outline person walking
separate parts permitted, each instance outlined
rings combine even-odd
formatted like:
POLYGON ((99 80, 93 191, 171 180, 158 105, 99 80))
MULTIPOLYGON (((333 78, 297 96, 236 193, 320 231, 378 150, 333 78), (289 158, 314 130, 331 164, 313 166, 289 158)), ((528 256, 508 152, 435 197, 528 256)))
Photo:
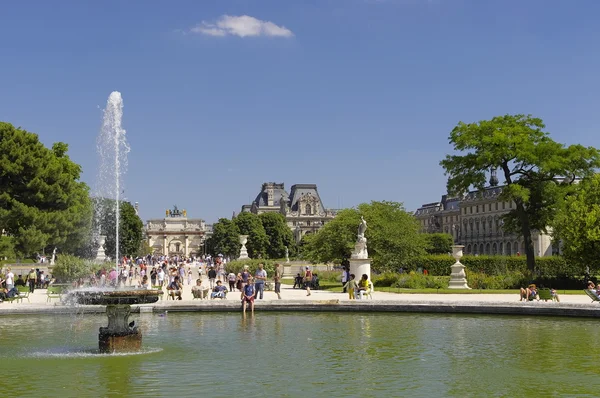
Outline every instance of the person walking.
POLYGON ((216 269, 215 271, 214 267, 210 267, 209 271, 208 272, 208 276, 211 290, 214 289, 215 285, 215 281, 217 276, 216 269))
POLYGON ((258 298, 262 300, 263 299, 264 285, 267 278, 267 274, 265 269, 264 271, 264 266, 261 262, 258 267, 259 267, 255 274, 255 291, 256 289, 255 296, 258 298))
POLYGON ((345 266, 342 269, 341 281, 343 288, 343 293, 346 293, 347 289, 347 288, 346 284, 348 280, 347 276, 347 272, 345 266))
POLYGON ((31 269, 27 277, 27 279, 29 286, 29 291, 30 293, 34 293, 34 291, 37 281, 37 274, 34 268, 31 268, 31 269))

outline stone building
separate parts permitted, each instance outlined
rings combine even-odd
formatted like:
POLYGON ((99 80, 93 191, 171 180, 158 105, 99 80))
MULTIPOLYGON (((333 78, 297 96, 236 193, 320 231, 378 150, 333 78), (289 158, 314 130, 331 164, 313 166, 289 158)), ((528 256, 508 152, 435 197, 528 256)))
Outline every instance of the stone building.
MULTIPOLYGON (((422 205, 414 214, 419 221, 424 232, 431 233, 441 232, 451 234, 454 239, 455 244, 465 245, 465 254, 505 255, 525 254, 524 242, 521 236, 503 231, 503 225, 502 216, 515 208, 515 203, 511 201, 504 201, 499 198, 504 187, 496 186, 497 182, 492 176, 490 186, 481 191, 472 191, 460 198, 450 198, 444 194, 440 201, 422 205)), ((532 236, 535 256, 549 256, 553 254, 551 237, 547 234, 533 229, 532 236)))
POLYGON ((262 184, 261 190, 252 203, 247 205, 242 206, 241 212, 250 212, 257 214, 272 212, 277 212, 285 216, 287 224, 294 233, 295 238, 298 243, 305 234, 315 232, 319 229, 327 222, 333 219, 336 213, 335 210, 325 208, 318 193, 316 184, 296 184, 291 186, 290 194, 286 191, 283 183, 268 182, 262 184))
POLYGON ((204 251, 204 242, 211 233, 211 226, 206 224, 203 219, 195 218, 187 218, 187 214, 186 210, 180 211, 175 205, 173 210, 165 210, 165 218, 161 219, 151 219, 147 221, 144 232, 149 246, 152 248, 155 255, 184 256, 201 255, 204 251))

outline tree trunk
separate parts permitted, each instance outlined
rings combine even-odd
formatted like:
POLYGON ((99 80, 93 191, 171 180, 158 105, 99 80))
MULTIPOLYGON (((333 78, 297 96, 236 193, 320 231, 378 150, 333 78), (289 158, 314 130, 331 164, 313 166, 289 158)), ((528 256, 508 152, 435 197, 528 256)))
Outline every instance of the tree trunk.
POLYGON ((530 223, 523 202, 520 200, 516 200, 515 202, 520 221, 521 221, 521 231, 523 236, 525 253, 527 261, 527 267, 530 272, 534 274, 535 268, 535 255, 531 233, 530 223))

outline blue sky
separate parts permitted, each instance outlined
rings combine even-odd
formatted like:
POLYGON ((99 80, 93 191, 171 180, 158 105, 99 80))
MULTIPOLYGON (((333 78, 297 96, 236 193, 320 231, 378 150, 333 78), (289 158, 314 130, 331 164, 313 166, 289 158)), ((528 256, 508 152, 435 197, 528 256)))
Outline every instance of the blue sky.
POLYGON ((121 91, 125 102, 124 123, 131 148, 124 196, 140 203, 142 219, 161 217, 174 204, 210 222, 228 216, 255 197, 263 182, 316 183, 325 205, 331 208, 349 207, 371 200, 401 201, 412 211, 422 203, 436 201, 445 191, 446 179, 438 162, 452 150, 446 137, 458 121, 470 122, 508 113, 530 113, 543 119, 554 140, 600 147, 599 79, 600 1, 508 0, 328 0, 78 1, 21 1, 1 4, 0 45, 3 61, 0 70, 0 119, 37 133, 47 146, 59 140, 70 144, 70 157, 84 167, 83 179, 92 186, 96 173, 95 141, 108 95, 114 90, 121 91))

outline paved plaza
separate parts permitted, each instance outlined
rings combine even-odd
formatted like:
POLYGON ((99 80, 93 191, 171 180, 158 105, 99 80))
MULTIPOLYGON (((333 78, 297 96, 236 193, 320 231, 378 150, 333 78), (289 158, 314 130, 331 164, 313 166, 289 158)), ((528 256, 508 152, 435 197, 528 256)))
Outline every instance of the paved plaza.
MULTIPOLYGON (((517 294, 423 294, 395 293, 375 291, 372 299, 349 300, 348 294, 313 289, 309 297, 304 289, 293 289, 291 285, 282 285, 281 301, 273 291, 265 291, 263 300, 256 299, 256 310, 299 311, 339 310, 348 311, 388 311, 411 312, 449 312, 484 313, 583 316, 600 316, 600 304, 594 303, 585 295, 560 295, 561 303, 540 301, 520 302, 517 294)), ((240 291, 229 292, 226 299, 202 300, 193 298, 190 285, 184 284, 182 300, 169 300, 166 294, 156 303, 139 306, 143 312, 178 311, 234 311, 240 308, 240 291)), ((0 314, 71 312, 72 308, 55 299, 48 302, 46 289, 38 289, 22 302, 0 302, 0 314)), ((102 306, 85 306, 83 311, 93 312, 104 311, 102 306)), ((203 284, 208 285, 208 280, 204 279, 203 284)))

